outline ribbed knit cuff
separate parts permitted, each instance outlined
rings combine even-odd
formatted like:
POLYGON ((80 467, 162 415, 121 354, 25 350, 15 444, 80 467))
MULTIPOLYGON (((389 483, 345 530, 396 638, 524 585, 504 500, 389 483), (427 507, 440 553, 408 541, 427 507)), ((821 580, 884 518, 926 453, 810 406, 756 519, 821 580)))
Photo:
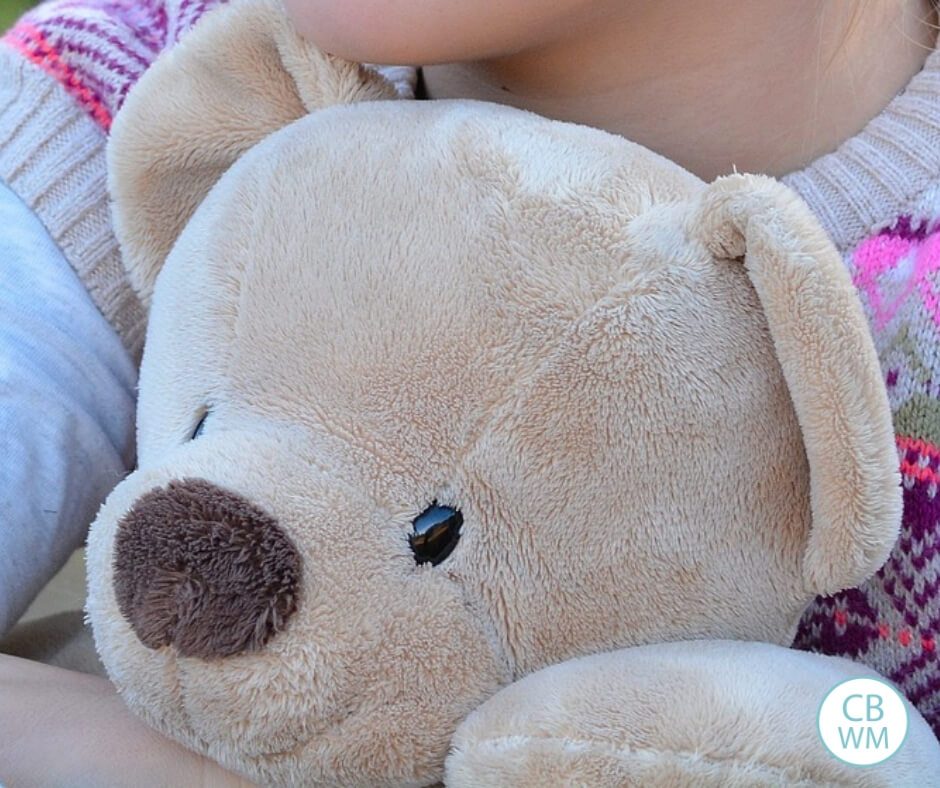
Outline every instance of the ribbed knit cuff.
POLYGON ((10 48, 0 45, 0 177, 35 212, 85 285, 94 302, 120 336, 134 359, 139 359, 145 328, 145 313, 124 272, 116 239, 112 232, 107 188, 104 132, 51 77, 10 48))
POLYGON ((918 200, 927 190, 934 189, 940 172, 940 49, 929 54, 922 70, 910 82, 863 130, 840 145, 837 150, 821 157, 803 169, 784 176, 781 180, 801 195, 842 253, 854 248, 869 235, 896 221, 900 213, 910 212, 918 200))

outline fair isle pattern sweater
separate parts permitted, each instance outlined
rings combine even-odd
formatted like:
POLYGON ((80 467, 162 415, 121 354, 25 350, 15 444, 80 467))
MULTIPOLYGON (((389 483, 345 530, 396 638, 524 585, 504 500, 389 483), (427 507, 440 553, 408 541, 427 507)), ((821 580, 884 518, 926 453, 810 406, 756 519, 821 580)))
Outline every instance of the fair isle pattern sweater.
MULTIPOLYGON (((783 179, 806 200, 840 250, 858 288, 881 360, 893 412, 903 481, 904 515, 900 539, 886 564, 865 586, 815 601, 802 620, 795 643, 800 648, 847 656, 870 665, 899 685, 940 735, 940 453, 940 54, 933 53, 920 74, 865 129, 834 152, 783 179)), ((40 217, 132 353, 139 352, 143 334, 143 313, 122 272, 117 247, 109 227, 103 152, 107 131, 129 89, 161 50, 169 46, 218 0, 51 0, 23 18, 0 42, 0 175, 40 217)), ((411 69, 383 70, 405 96, 412 92, 414 75, 411 69)))
POLYGON ((866 128, 835 151, 783 180, 803 196, 839 248, 860 295, 882 367, 893 416, 902 479, 904 508, 900 537, 886 564, 861 587, 816 600, 801 620, 795 643, 798 648, 850 657, 870 665, 898 685, 940 736, 940 427, 940 52, 933 52, 920 73, 866 128))

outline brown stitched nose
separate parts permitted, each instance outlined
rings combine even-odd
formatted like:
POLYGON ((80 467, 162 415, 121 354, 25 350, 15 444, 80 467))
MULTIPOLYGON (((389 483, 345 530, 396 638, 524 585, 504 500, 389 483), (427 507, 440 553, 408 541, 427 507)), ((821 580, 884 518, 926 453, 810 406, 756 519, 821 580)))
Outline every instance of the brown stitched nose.
POLYGON ((119 608, 140 639, 150 649, 173 644, 181 655, 206 659, 224 657, 262 648, 285 624, 296 607, 301 562, 295 549, 273 517, 242 497, 200 479, 186 479, 142 495, 119 524, 114 553, 114 587, 119 608))

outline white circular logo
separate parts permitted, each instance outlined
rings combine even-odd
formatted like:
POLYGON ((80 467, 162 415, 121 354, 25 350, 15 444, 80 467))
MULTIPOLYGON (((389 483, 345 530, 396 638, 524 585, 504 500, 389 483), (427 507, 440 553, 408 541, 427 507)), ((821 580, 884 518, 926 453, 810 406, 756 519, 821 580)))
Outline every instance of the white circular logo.
POLYGON ((901 746, 906 736, 908 727, 908 713, 902 698, 896 690, 883 681, 866 677, 847 680, 833 687, 823 700, 818 713, 818 729, 822 742, 834 756, 847 763, 860 766, 876 765, 891 757, 901 746))

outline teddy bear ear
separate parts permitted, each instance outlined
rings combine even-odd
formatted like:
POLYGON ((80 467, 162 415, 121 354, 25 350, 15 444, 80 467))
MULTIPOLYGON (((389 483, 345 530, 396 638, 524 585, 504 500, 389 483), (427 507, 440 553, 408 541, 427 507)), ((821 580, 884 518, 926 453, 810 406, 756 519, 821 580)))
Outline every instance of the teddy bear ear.
POLYGON ((717 180, 706 189, 691 229, 716 257, 742 260, 761 304, 803 435, 810 476, 812 527, 805 550, 804 575, 810 592, 830 593, 859 584, 884 563, 898 535, 902 505, 899 465, 886 389, 869 329, 856 292, 840 256, 805 204, 790 189, 767 177, 734 175, 717 180))
POLYGON ((357 65, 329 56, 296 35, 278 0, 234 0, 209 12, 177 45, 160 56, 128 96, 113 125, 108 148, 109 182, 116 233, 131 283, 147 309, 156 275, 185 224, 216 181, 245 151, 266 136, 314 110, 337 103, 396 98, 396 89, 380 75, 357 65))

